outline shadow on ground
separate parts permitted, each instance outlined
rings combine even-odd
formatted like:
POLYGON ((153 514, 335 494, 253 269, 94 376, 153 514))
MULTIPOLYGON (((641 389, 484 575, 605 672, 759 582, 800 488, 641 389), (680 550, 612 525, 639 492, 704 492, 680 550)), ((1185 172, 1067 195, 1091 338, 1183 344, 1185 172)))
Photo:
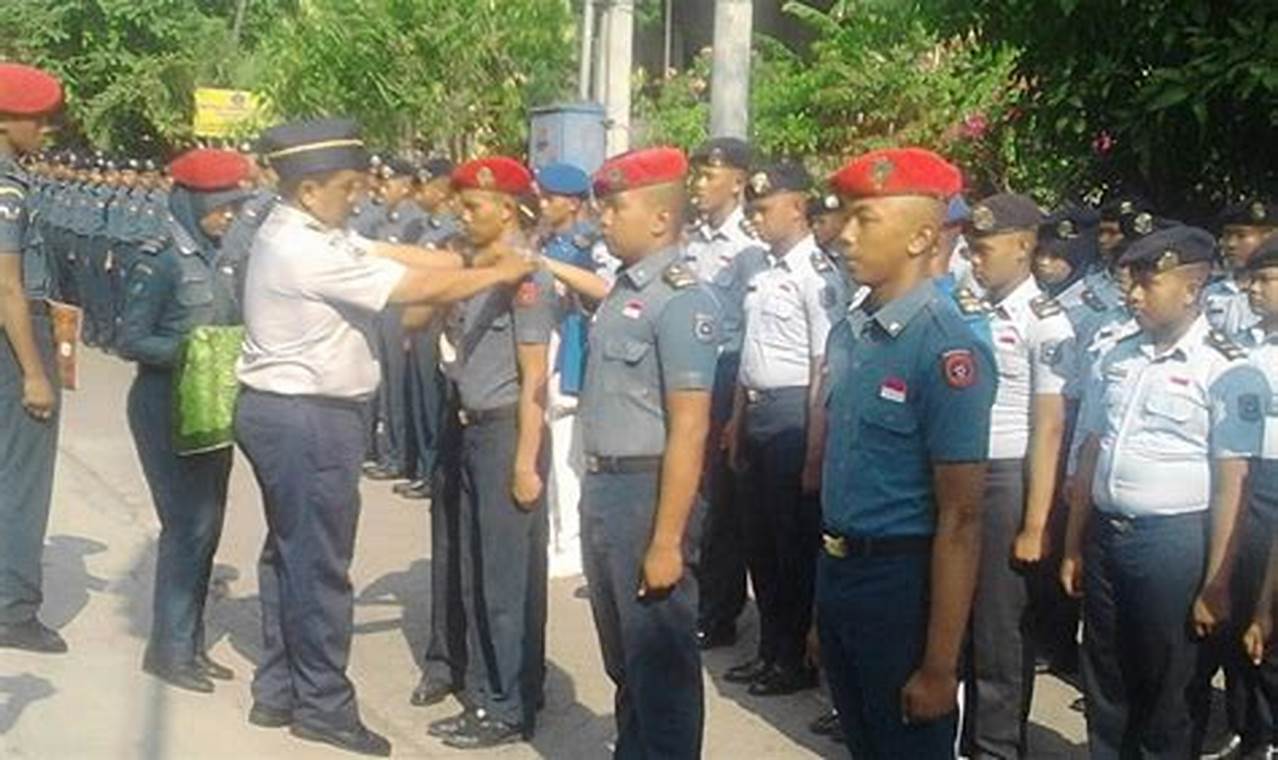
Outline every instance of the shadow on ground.
POLYGON ((25 709, 34 702, 51 697, 57 692, 48 680, 29 673, 22 673, 14 676, 0 676, 0 736, 9 732, 17 723, 25 709))

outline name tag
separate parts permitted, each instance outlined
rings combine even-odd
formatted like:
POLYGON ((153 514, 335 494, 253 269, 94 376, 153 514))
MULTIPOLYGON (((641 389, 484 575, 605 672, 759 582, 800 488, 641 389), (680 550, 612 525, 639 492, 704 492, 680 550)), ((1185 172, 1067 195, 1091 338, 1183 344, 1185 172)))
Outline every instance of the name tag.
POLYGON ((903 379, 893 377, 885 380, 882 384, 879 391, 879 398, 896 403, 905 403, 907 396, 907 385, 903 379))

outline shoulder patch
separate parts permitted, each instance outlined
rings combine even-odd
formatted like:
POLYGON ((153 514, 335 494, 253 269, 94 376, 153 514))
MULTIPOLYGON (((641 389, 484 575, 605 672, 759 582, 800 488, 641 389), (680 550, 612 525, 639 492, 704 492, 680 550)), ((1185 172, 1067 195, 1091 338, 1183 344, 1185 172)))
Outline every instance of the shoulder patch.
POLYGON ((941 357, 941 367, 942 375, 947 385, 953 388, 960 389, 968 388, 977 382, 977 368, 972 352, 966 349, 957 349, 943 353, 941 357))
POLYGON ((1214 348, 1231 361, 1246 357, 1246 351, 1222 332, 1218 330, 1211 330, 1208 335, 1206 343, 1211 347, 1214 348))
POLYGON ((832 261, 823 251, 817 250, 811 256, 811 264, 816 271, 823 273, 833 270, 834 266, 832 261))
POLYGON ((666 268, 663 274, 663 280, 674 289, 678 290, 693 286, 698 282, 697 278, 687 266, 681 262, 675 262, 666 268))
POLYGON ((1047 295, 1041 295, 1031 300, 1030 305, 1031 309, 1036 316, 1043 319, 1059 314, 1063 313, 1063 309, 1057 300, 1047 295))

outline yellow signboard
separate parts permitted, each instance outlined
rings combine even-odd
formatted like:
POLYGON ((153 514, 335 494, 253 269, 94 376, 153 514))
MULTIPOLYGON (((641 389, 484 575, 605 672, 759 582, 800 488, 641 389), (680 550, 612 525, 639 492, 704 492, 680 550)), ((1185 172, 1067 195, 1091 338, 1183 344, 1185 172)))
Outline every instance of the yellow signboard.
POLYGON ((251 92, 240 90, 209 88, 197 88, 195 92, 195 109, 194 132, 198 137, 225 137, 232 136, 239 126, 250 124, 259 115, 262 105, 260 99, 251 92))

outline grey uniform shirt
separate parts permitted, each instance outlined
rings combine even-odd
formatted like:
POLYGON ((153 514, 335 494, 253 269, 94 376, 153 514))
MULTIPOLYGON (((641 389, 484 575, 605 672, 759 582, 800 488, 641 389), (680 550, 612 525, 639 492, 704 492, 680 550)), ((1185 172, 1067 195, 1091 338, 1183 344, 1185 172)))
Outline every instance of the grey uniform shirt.
POLYGON ((622 269, 614 286, 596 312, 590 334, 586 376, 578 412, 582 427, 584 453, 596 456, 660 456, 666 448, 666 426, 665 396, 666 392, 712 389, 718 352, 720 308, 714 298, 682 260, 683 252, 674 246, 622 269))
POLYGON ((462 408, 473 411, 491 410, 517 403, 519 395, 518 345, 548 344, 558 322, 558 300, 552 276, 546 270, 539 270, 514 288, 506 287, 491 288, 459 304, 459 319, 454 323, 457 331, 452 341, 457 353, 456 360, 450 368, 450 374, 457 383, 462 408))
POLYGON ((767 259, 768 267, 753 274, 747 285, 744 301, 745 329, 739 374, 739 384, 749 389, 760 390, 808 386, 811 382, 811 368, 813 360, 823 355, 834 312, 842 299, 837 291, 814 265, 814 256, 825 258, 809 235, 780 257, 769 252, 767 259))
POLYGON ((327 229, 307 213, 282 202, 276 205, 255 237, 248 262, 243 309, 246 334, 236 373, 241 383, 257 390, 285 395, 309 395, 357 399, 369 397, 377 388, 381 377, 373 346, 374 321, 407 271, 401 264, 367 253, 371 242, 347 231, 327 229))
POLYGON ((1258 315, 1251 309, 1247 294, 1238 284, 1231 275, 1206 286, 1203 294, 1204 312, 1209 323, 1213 328, 1229 336, 1236 336, 1248 330, 1260 321, 1258 315))
POLYGON ((1219 333, 1211 330, 1205 318, 1200 315, 1182 338, 1161 353, 1143 331, 1122 339, 1105 355, 1086 393, 1091 399, 1086 416, 1080 416, 1078 436, 1097 435, 1101 446, 1091 493, 1099 511, 1128 516, 1173 515, 1207 510, 1212 490, 1211 465, 1213 460, 1257 456, 1263 433, 1262 398, 1268 390, 1263 376, 1246 362, 1243 351, 1219 333))

